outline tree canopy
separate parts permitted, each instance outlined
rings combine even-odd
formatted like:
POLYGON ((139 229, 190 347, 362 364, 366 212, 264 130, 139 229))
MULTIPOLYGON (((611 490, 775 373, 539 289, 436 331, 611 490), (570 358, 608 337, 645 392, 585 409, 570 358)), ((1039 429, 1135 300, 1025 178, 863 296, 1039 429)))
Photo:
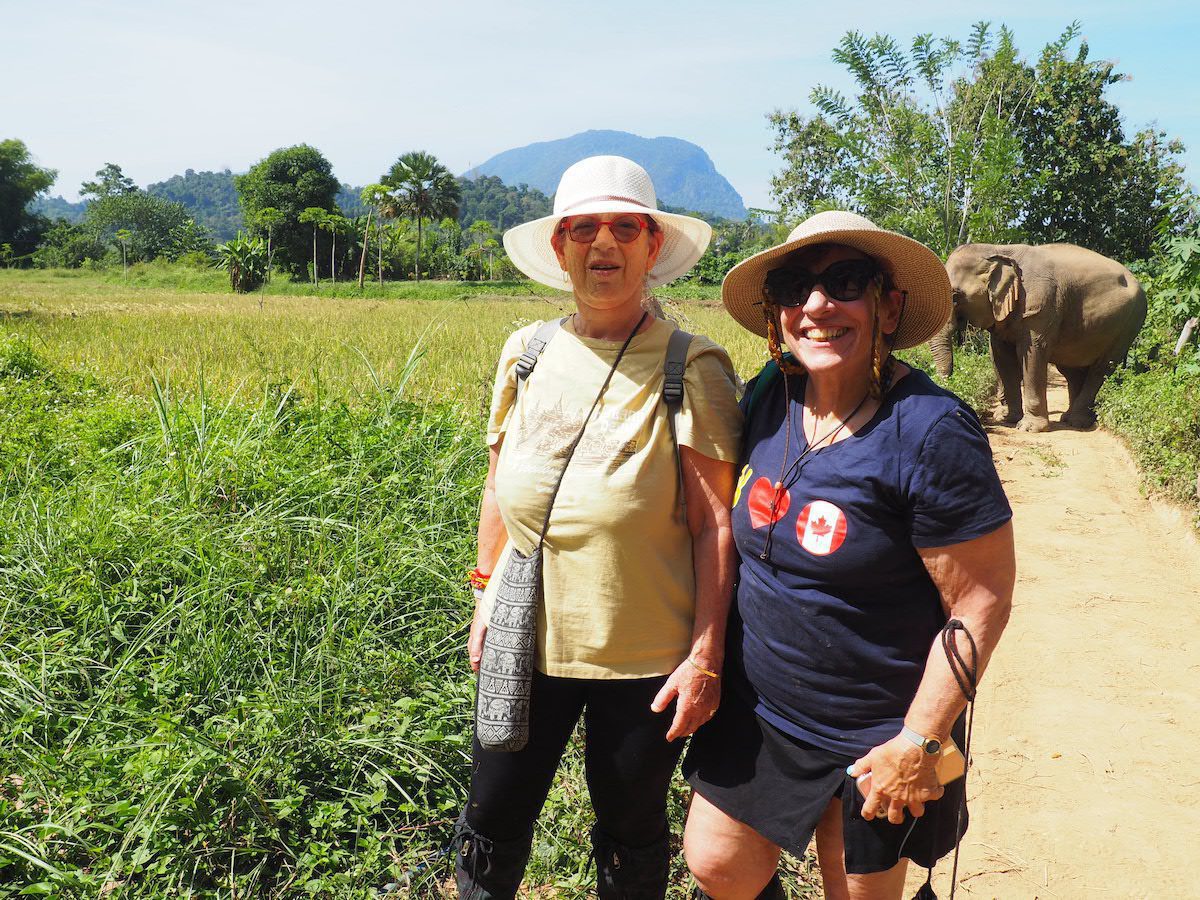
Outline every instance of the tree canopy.
POLYGON ((541 191, 523 184, 513 186, 506 184, 497 176, 481 176, 471 179, 459 178, 460 200, 458 222, 466 228, 481 220, 489 222, 497 230, 502 232, 516 225, 551 214, 552 208, 551 200, 541 191))
POLYGON ((1071 241, 1121 259, 1148 256, 1157 224, 1164 219, 1182 221, 1190 198, 1178 159, 1184 147, 1149 129, 1126 139, 1117 108, 1104 96, 1107 88, 1123 78, 1110 62, 1091 60, 1076 23, 1043 49, 1035 64, 1022 60, 1007 27, 993 35, 990 23, 979 22, 965 41, 919 34, 906 49, 888 35, 845 34, 832 56, 855 80, 852 98, 820 84, 810 94, 817 116, 778 110, 770 116, 784 165, 772 184, 784 216, 794 219, 830 206, 857 210, 884 227, 904 232, 944 254, 966 241, 1071 241))
POLYGON ((271 207, 282 213, 282 220, 273 228, 273 242, 276 259, 294 273, 304 271, 311 256, 311 231, 299 221, 300 213, 307 208, 318 208, 334 214, 337 210, 334 199, 340 188, 339 182, 332 174, 332 165, 316 148, 303 144, 276 150, 250 168, 245 175, 234 177, 245 220, 259 234, 265 235, 265 230, 258 225, 258 214, 263 208, 271 207))
POLYGON ((228 170, 221 172, 203 171, 199 173, 189 167, 182 175, 175 175, 164 181, 148 185, 146 191, 151 195, 182 204, 199 225, 205 227, 218 241, 230 241, 245 226, 237 192, 234 183, 234 175, 228 170))
POLYGON ((457 217, 460 198, 459 181, 432 155, 423 151, 411 151, 400 156, 381 181, 395 197, 395 207, 399 213, 413 219, 417 226, 416 278, 420 280, 423 221, 457 217))
POLYGON ((0 245, 9 244, 11 254, 18 256, 31 252, 36 245, 46 224, 40 217, 28 211, 26 206, 35 198, 49 189, 58 175, 54 170, 36 166, 24 142, 14 139, 0 140, 0 245))

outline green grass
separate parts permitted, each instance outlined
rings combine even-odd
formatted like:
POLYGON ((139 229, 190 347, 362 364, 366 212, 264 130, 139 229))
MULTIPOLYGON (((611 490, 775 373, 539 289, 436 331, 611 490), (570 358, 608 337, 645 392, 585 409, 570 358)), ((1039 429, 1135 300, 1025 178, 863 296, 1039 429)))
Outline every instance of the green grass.
MULTIPOLYGON (((371 298, 275 294, 234 297, 207 274, 136 266, 127 284, 119 273, 0 273, 0 514, 7 527, 0 532, 0 896, 371 897, 386 884, 399 896, 438 896, 448 872, 442 850, 465 792, 472 684, 462 651, 471 600, 461 578, 473 555, 474 520, 484 471, 483 412, 499 345, 516 324, 565 312, 564 295, 531 296, 525 286, 433 284, 389 286, 397 295, 371 298)), ((551 792, 527 877, 543 896, 584 897, 593 878, 586 852, 589 818, 577 746, 551 792)), ((734 325, 705 293, 664 297, 684 326, 727 344, 743 376, 754 374, 765 357, 760 341, 734 325)), ((958 389, 986 396, 977 359, 959 355, 958 389)), ((817 896, 811 859, 794 863, 795 896, 817 896)), ((672 897, 685 897, 685 872, 677 858, 672 897)), ((681 825, 685 787, 677 780, 672 817, 681 825)), ((905 355, 927 368, 928 355, 917 349, 905 355)))
POLYGON ((1197 496, 1197 486, 1200 475, 1200 375, 1182 368, 1175 369, 1166 364, 1143 371, 1118 370, 1102 388, 1098 401, 1098 413, 1101 423, 1124 439, 1138 465, 1143 484, 1150 493, 1165 497, 1191 510, 1193 525, 1200 530, 1200 500, 1197 496))

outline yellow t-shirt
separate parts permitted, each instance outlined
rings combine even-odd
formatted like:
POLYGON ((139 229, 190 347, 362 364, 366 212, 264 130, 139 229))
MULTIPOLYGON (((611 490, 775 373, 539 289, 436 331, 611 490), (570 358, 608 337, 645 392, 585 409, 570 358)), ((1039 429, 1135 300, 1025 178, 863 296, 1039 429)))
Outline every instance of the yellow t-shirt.
MULTIPOLYGON (((681 514, 676 457, 662 395, 666 346, 674 325, 658 320, 632 339, 569 465, 557 496, 543 548, 543 603, 539 611, 536 665, 544 673, 558 677, 633 678, 671 673, 690 650, 694 611, 692 540, 681 514)), ((497 499, 510 542, 527 554, 536 546, 550 496, 564 459, 622 344, 577 336, 568 320, 545 348, 533 372, 517 393, 515 364, 541 322, 520 329, 508 338, 499 361, 488 429, 489 445, 504 437, 496 472, 497 499)), ((684 400, 677 418, 678 443, 717 460, 737 462, 742 420, 737 404, 737 379, 726 351, 699 335, 690 344, 684 376, 684 400)), ((507 546, 495 570, 501 572, 508 553, 507 546)))

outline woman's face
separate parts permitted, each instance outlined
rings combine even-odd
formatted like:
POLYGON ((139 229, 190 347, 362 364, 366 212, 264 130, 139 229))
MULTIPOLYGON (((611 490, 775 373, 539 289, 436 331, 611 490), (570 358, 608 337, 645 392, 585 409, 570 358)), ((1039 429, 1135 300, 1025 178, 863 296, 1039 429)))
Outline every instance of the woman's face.
MULTIPOLYGON (((643 228, 639 235, 629 243, 618 242, 606 224, 599 228, 594 241, 583 243, 572 240, 564 233, 557 232, 552 242, 561 268, 568 275, 578 302, 599 309, 613 309, 632 302, 640 305, 646 276, 655 263, 663 241, 662 231, 643 228)), ((604 214, 593 217, 602 220, 616 219, 615 214, 604 214)), ((645 222, 645 216, 635 216, 645 222)))
MULTIPOLYGON (((865 372, 869 375, 872 355, 873 321, 875 305, 879 302, 879 324, 881 336, 891 334, 898 326, 901 302, 901 292, 893 290, 883 295, 876 289, 879 282, 875 280, 856 300, 838 300, 833 298, 819 278, 806 300, 799 307, 779 309, 782 338, 798 362, 810 373, 852 376, 865 372)), ((847 260, 870 258, 854 248, 841 245, 831 245, 819 248, 788 263, 819 276, 832 265, 847 260)))

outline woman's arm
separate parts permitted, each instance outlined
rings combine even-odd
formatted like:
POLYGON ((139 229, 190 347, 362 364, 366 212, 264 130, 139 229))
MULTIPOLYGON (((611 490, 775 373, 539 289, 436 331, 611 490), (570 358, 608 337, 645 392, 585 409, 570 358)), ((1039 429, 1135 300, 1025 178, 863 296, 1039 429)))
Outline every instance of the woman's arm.
MULTIPOLYGON (((480 571, 489 575, 494 574, 494 567, 502 552, 507 536, 496 499, 495 480, 497 464, 503 437, 502 435, 489 450, 489 467, 481 500, 480 517, 477 536, 477 565, 480 571)), ((481 659, 487 623, 482 614, 482 604, 477 597, 468 643, 468 654, 472 671, 478 671, 481 659)))
MULTIPOLYGON (((947 615, 962 622, 973 638, 978 654, 978 676, 982 675, 1008 621, 1015 578, 1015 560, 1012 525, 1011 521, 985 536, 947 547, 917 550, 940 594, 947 615)), ((872 772, 871 793, 863 804, 864 817, 872 819, 877 811, 886 805, 890 822, 902 822, 905 807, 918 816, 924 812, 924 802, 941 796, 942 791, 933 769, 938 757, 928 753, 900 734, 872 750, 855 764, 856 775, 872 772)), ((935 738, 944 743, 950 736, 950 729, 967 702, 949 664, 939 636, 932 645, 921 682, 905 717, 905 725, 925 738, 935 738)), ((956 630, 955 638, 962 659, 971 662, 970 642, 956 630)))
POLYGON ((734 492, 735 464, 713 459, 682 445, 679 449, 688 517, 688 527, 692 536, 695 589, 695 614, 690 655, 671 675, 652 703, 652 709, 661 713, 674 698, 678 698, 674 718, 666 737, 671 740, 691 734, 711 717, 720 700, 720 681, 700 670, 719 674, 723 667, 725 632, 736 566, 736 556, 730 519, 730 510, 734 492))

